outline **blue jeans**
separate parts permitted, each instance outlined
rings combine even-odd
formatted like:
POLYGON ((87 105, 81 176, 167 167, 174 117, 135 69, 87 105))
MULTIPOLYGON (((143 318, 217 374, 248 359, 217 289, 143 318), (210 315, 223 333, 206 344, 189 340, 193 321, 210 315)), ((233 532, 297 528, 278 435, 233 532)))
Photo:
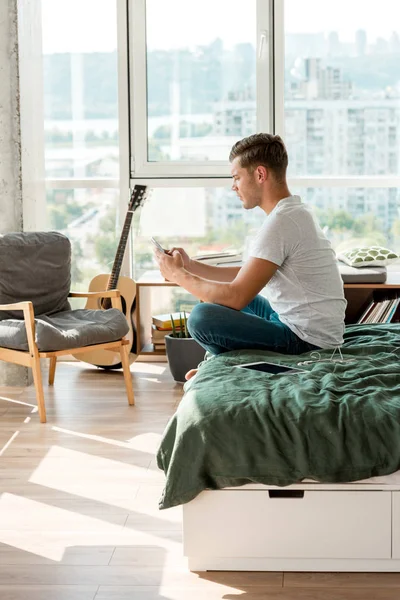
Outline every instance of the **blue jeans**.
POLYGON ((258 294, 241 312, 218 304, 202 303, 194 306, 188 320, 188 328, 191 335, 203 348, 215 355, 233 350, 252 349, 267 350, 284 354, 299 354, 320 348, 302 340, 288 327, 280 321, 277 313, 273 311, 268 301, 258 294))

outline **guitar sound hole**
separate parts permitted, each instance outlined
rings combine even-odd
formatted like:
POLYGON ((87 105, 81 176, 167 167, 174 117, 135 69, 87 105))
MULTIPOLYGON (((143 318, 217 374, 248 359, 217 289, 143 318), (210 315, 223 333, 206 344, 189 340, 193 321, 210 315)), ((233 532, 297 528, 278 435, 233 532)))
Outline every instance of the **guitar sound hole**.
POLYGON ((106 310, 112 308, 111 298, 102 298, 100 302, 100 305, 102 309, 106 310))
MULTIPOLYGON (((107 310, 111 308, 112 308, 111 298, 102 298, 100 302, 100 305, 102 309, 107 310)), ((125 315, 126 317, 126 302, 123 296, 121 296, 122 311, 125 315)))

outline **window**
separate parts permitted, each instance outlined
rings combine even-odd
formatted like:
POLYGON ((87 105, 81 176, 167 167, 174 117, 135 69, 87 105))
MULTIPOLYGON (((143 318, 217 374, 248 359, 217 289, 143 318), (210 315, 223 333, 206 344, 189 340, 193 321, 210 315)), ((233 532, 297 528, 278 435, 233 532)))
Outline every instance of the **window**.
MULTIPOLYGON (((128 200, 128 193, 121 195, 120 176, 120 128, 118 70, 118 27, 117 0, 41 0, 42 14, 45 154, 46 194, 46 213, 41 227, 61 231, 72 241, 72 289, 87 290, 89 281, 97 274, 110 272, 120 236, 121 222, 125 215, 124 202, 128 200)), ((126 192, 130 184, 126 180, 126 192)))
POLYGON ((45 158, 46 178, 98 179, 103 178, 119 179, 119 134, 118 111, 117 26, 116 0, 42 0, 44 100, 45 158))
POLYGON ((47 188, 47 216, 44 225, 65 232, 75 245, 74 284, 84 289, 93 274, 110 268, 125 216, 130 187, 139 182, 154 188, 153 195, 134 217, 132 252, 126 254, 135 278, 154 266, 148 235, 156 235, 164 245, 185 246, 190 253, 230 249, 246 251, 246 239, 259 225, 264 214, 244 210, 230 187, 228 155, 233 142, 258 130, 281 133, 289 151, 289 187, 314 206, 335 247, 361 239, 366 235, 399 250, 400 225, 400 93, 398 73, 400 38, 392 17, 398 0, 381 0, 378 19, 375 6, 358 0, 326 3, 316 0, 248 0, 244 11, 242 0, 205 0, 201 3, 173 0, 42 0, 45 152, 47 188))
POLYGON ((153 235, 164 247, 181 246, 191 255, 222 251, 247 252, 246 242, 249 236, 257 230, 264 213, 258 208, 251 211, 244 211, 237 195, 228 187, 206 187, 176 188, 155 188, 150 198, 145 204, 141 212, 134 215, 134 251, 133 262, 134 278, 138 279, 144 272, 155 268, 152 247, 148 239, 153 235))
POLYGON ((317 175, 332 176, 345 175, 372 176, 380 174, 400 175, 400 148, 398 144, 395 158, 388 153, 389 148, 398 135, 400 127, 400 89, 398 85, 398 65, 400 50, 400 35, 394 31, 393 15, 397 7, 397 0, 383 0, 379 8, 379 18, 375 5, 358 0, 329 3, 312 0, 285 0, 284 128, 289 155, 295 155, 297 160, 291 161, 290 176, 317 175))
POLYGON ((319 220, 335 248, 340 249, 365 242, 381 243, 398 250, 400 246, 400 195, 398 191, 400 168, 400 145, 396 144, 400 131, 400 89, 398 85, 398 62, 400 54, 400 33, 395 31, 392 17, 397 7, 397 0, 382 0, 378 14, 375 5, 356 0, 350 3, 343 0, 332 3, 323 3, 316 0, 284 0, 284 21, 281 25, 285 47, 282 88, 276 95, 277 130, 283 134, 289 153, 289 180, 293 189, 315 208, 319 220))
POLYGON ((385 245, 398 252, 400 251, 400 213, 398 208, 400 204, 400 191, 396 188, 358 188, 325 187, 321 188, 296 188, 291 191, 301 195, 303 200, 311 206, 321 227, 336 251, 343 251, 349 248, 362 245, 385 245))
POLYGON ((244 11, 242 0, 204 0, 200 3, 187 2, 187 0, 132 0, 130 21, 132 78, 131 85, 131 109, 133 117, 132 142, 134 163, 132 169, 132 176, 229 176, 228 159, 230 148, 236 140, 254 132, 258 127, 269 129, 273 125, 269 120, 270 91, 267 80, 272 70, 269 49, 271 43, 266 34, 271 22, 269 0, 248 0, 244 11))
POLYGON ((60 231, 71 240, 72 256, 71 286, 73 290, 87 290, 87 284, 95 276, 101 273, 109 273, 112 267, 120 235, 118 213, 118 204, 119 190, 104 188, 77 188, 73 189, 47 189, 46 200, 48 216, 48 229, 60 231))

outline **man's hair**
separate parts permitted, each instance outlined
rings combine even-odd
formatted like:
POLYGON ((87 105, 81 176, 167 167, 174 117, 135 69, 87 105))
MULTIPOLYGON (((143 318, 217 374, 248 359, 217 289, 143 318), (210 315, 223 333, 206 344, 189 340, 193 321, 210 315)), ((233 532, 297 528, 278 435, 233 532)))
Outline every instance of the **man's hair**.
POLYGON ((244 138, 233 145, 229 157, 231 163, 235 158, 239 157, 240 166, 249 170, 254 170, 257 166, 262 165, 272 172, 276 181, 280 183, 285 179, 288 162, 288 157, 285 145, 280 136, 267 133, 259 133, 244 138))

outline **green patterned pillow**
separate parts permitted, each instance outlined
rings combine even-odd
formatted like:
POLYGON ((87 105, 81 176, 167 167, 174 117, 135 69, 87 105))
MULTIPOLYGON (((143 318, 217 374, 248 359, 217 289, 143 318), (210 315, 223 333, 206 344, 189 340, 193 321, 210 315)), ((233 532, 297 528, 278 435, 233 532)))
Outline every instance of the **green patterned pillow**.
POLYGON ((369 247, 362 247, 354 248, 338 254, 337 256, 339 260, 350 266, 355 267, 378 266, 385 266, 391 263, 398 261, 400 257, 398 254, 386 248, 379 246, 373 246, 369 247))

